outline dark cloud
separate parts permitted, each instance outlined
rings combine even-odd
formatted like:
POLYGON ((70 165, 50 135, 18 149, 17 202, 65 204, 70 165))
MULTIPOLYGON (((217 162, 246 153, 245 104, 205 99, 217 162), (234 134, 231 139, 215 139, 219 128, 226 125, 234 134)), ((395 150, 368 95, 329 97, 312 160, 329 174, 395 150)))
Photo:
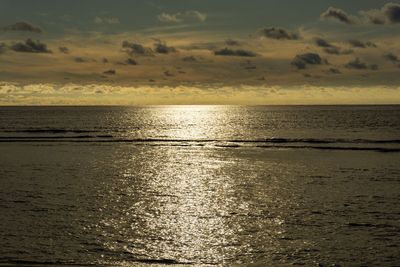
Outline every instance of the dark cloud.
POLYGON ((126 59, 124 62, 119 62, 116 64, 125 65, 135 66, 139 64, 133 59, 131 58, 126 59))
POLYGON ((89 58, 80 57, 76 57, 75 56, 74 61, 78 63, 82 63, 95 62, 96 60, 89 58))
POLYGON ((209 42, 205 42, 201 43, 193 43, 189 45, 179 47, 182 49, 189 50, 213 50, 218 49, 218 47, 220 44, 209 42))
POLYGON ((315 39, 315 44, 320 47, 324 47, 325 48, 330 47, 334 47, 334 46, 324 39, 320 38, 315 38, 314 41, 315 39))
POLYGON ((21 31, 37 33, 41 33, 43 32, 42 29, 31 24, 26 22, 17 22, 15 23, 7 26, 2 29, 5 31, 21 31))
POLYGON ((35 41, 31 39, 28 39, 24 42, 17 42, 10 46, 10 49, 16 52, 20 52, 37 53, 51 53, 51 50, 48 49, 46 44, 42 43, 39 41, 35 41))
POLYGON ((138 64, 134 59, 128 58, 125 62, 126 65, 138 65, 138 64))
POLYGON ((231 39, 227 39, 226 41, 225 39, 225 44, 229 46, 240 46, 241 44, 239 41, 231 39))
POLYGON ((348 42, 352 47, 359 48, 363 48, 372 47, 376 48, 377 47, 376 44, 373 43, 368 41, 369 42, 363 42, 359 40, 353 39, 354 40, 349 40, 348 42))
POLYGON ((168 46, 167 45, 165 42, 158 40, 154 45, 154 51, 157 53, 162 54, 166 54, 173 53, 177 52, 176 48, 168 46))
POLYGON ((339 47, 326 47, 328 48, 324 48, 324 52, 328 54, 337 55, 346 55, 354 53, 354 51, 350 49, 343 49, 339 47))
POLYGON ((396 55, 392 53, 388 53, 383 56, 386 60, 387 60, 393 63, 399 63, 400 61, 399 57, 396 55))
POLYGON ((350 69, 365 70, 367 69, 376 70, 378 69, 378 65, 376 64, 372 64, 368 65, 367 63, 363 62, 358 58, 357 58, 353 60, 348 62, 345 66, 346 68, 350 69))
POLYGON ((301 39, 300 35, 296 33, 292 33, 286 30, 287 29, 272 27, 268 27, 270 28, 265 28, 261 30, 261 31, 263 35, 264 36, 268 38, 280 40, 296 40, 301 39))
POLYGON ((360 61, 359 58, 356 58, 356 59, 349 62, 345 65, 346 68, 353 69, 368 69, 368 67, 366 63, 360 61))
POLYGON ((353 18, 344 11, 340 9, 332 7, 329 7, 327 10, 320 15, 321 19, 331 19, 339 21, 343 23, 351 25, 351 24, 355 24, 355 22, 353 18))
POLYGON ((326 40, 321 38, 315 38, 315 43, 318 47, 322 47, 325 53, 336 55, 345 55, 353 53, 353 52, 354 51, 350 50, 343 49, 334 45, 333 45, 326 40))
POLYGON ((368 19, 370 23, 378 25, 389 24, 395 24, 400 23, 400 4, 396 3, 387 3, 380 9, 375 9, 366 11, 362 11, 361 14, 368 19))
POLYGON ((306 69, 307 65, 320 65, 325 64, 328 62, 327 61, 321 58, 320 55, 319 55, 315 53, 304 53, 306 54, 301 54, 296 56, 292 61, 291 64, 297 68, 298 69, 306 69))
POLYGON ((113 69, 109 69, 111 70, 104 71, 103 74, 110 75, 116 75, 116 71, 113 69))
POLYGON ((164 75, 169 77, 176 76, 168 70, 164 72, 164 75))
POLYGON ((228 48, 223 48, 225 49, 218 50, 214 52, 215 55, 220 56, 231 56, 248 57, 253 57, 257 56, 257 54, 251 51, 239 49, 237 50, 230 49, 228 48))
POLYGON ((393 24, 398 23, 400 23, 400 4, 396 3, 389 3, 385 5, 382 10, 386 17, 389 22, 393 24))
POLYGON ((123 50, 130 55, 135 55, 150 56, 154 54, 153 50, 138 43, 131 42, 127 41, 123 41, 122 46, 123 50))
POLYGON ((69 54, 69 49, 66 47, 59 47, 59 51, 62 53, 67 54, 69 54))

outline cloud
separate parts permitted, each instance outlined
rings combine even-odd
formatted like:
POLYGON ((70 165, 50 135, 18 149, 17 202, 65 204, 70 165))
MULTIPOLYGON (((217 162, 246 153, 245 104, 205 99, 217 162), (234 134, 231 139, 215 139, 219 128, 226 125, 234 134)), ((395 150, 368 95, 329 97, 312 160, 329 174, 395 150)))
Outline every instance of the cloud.
POLYGON ((48 49, 46 44, 42 43, 39 41, 35 41, 31 39, 28 39, 24 42, 26 43, 21 42, 13 43, 15 44, 11 45, 10 49, 16 52, 20 52, 39 53, 51 53, 51 50, 48 49))
POLYGON ((26 22, 17 22, 13 24, 5 27, 2 29, 5 31, 21 31, 37 33, 41 33, 43 32, 42 29, 31 24, 26 22))
POLYGON ((78 63, 82 63, 95 62, 96 60, 90 58, 76 57, 75 56, 74 61, 78 63))
POLYGON ((172 14, 162 13, 157 17, 159 21, 164 22, 170 23, 174 22, 176 23, 181 22, 180 18, 179 20, 176 14, 172 14))
POLYGON ((128 65, 138 65, 138 63, 134 60, 130 58, 128 59, 124 62, 128 65))
POLYGON ((66 47, 59 47, 59 51, 62 53, 67 54, 69 54, 69 49, 66 47))
POLYGON ((377 70, 379 65, 373 64, 368 65, 367 63, 363 62, 358 58, 357 58, 353 60, 348 62, 345 66, 345 67, 349 69, 366 70, 366 69, 377 70))
POLYGON ((126 65, 134 66, 139 64, 134 60, 135 59, 130 58, 126 59, 124 62, 120 62, 117 64, 126 65))
POLYGON ((166 71, 164 71, 164 75, 170 77, 176 76, 168 70, 166 71))
POLYGON ((320 17, 322 19, 329 19, 338 21, 349 25, 354 24, 355 24, 355 19, 344 11, 340 9, 333 7, 329 7, 326 11, 321 14, 320 17))
POLYGON ((320 47, 334 47, 334 46, 324 39, 320 38, 315 38, 315 44, 320 47))
POLYGON ((396 23, 400 23, 400 4, 394 3, 389 3, 385 5, 382 10, 389 22, 393 24, 396 23))
POLYGON ((345 55, 353 53, 353 52, 354 51, 350 50, 343 49, 334 45, 333 45, 324 39, 320 38, 315 38, 315 43, 318 47, 322 47, 325 53, 336 55, 345 55))
POLYGON ((215 55, 220 56, 231 56, 248 57, 253 57, 257 56, 257 54, 251 51, 239 49, 237 50, 230 49, 228 48, 223 48, 225 49, 218 50, 214 52, 215 55))
POLYGON ((367 22, 377 25, 383 25, 386 23, 386 19, 384 14, 380 11, 382 10, 373 9, 375 10, 361 11, 360 14, 367 19, 367 22))
POLYGON ((225 39, 225 44, 229 46, 239 46, 242 44, 238 41, 233 39, 227 39, 226 41, 225 39))
POLYGON ((348 55, 354 53, 354 51, 350 49, 343 49, 339 47, 326 47, 328 48, 324 48, 324 52, 328 54, 337 55, 348 55))
POLYGON ((96 16, 93 20, 94 23, 99 24, 107 24, 111 25, 115 24, 119 24, 120 22, 119 18, 115 17, 104 17, 96 16))
POLYGON ((164 42, 160 40, 156 40, 158 41, 154 44, 154 51, 157 53, 161 54, 165 54, 174 53, 178 51, 173 47, 167 46, 168 45, 164 42))
POLYGON ((365 17, 366 17, 369 22, 376 25, 393 24, 395 24, 400 23, 400 4, 396 3, 387 3, 380 9, 374 9, 366 11, 361 11, 360 13, 365 17))
POLYGON ((197 43, 192 43, 187 45, 181 46, 180 47, 181 49, 188 50, 214 50, 219 48, 217 47, 221 44, 220 43, 212 42, 199 42, 197 43))
POLYGON ((129 54, 130 55, 137 55, 148 56, 152 56, 154 53, 152 49, 144 46, 138 43, 131 42, 127 41, 123 41, 122 46, 125 52, 129 54))
POLYGON ((282 40, 296 40, 301 39, 300 35, 296 33, 292 33, 286 30, 287 29, 272 27, 268 27, 270 28, 265 28, 261 30, 261 32, 263 35, 265 37, 273 39, 282 40))
POLYGON ((193 20, 203 22, 207 19, 207 14, 194 10, 189 10, 189 11, 174 13, 171 14, 167 13, 162 13, 157 17, 159 21, 167 23, 177 23, 184 22, 189 20, 193 20))
POLYGON ((110 75, 116 75, 116 71, 113 69, 109 69, 111 70, 104 71, 103 74, 110 75))
POLYGON ((336 20, 349 25, 356 24, 366 24, 371 23, 377 25, 382 25, 395 24, 400 23, 400 3, 387 3, 380 9, 373 9, 359 12, 360 16, 352 16, 348 14, 344 11, 340 9, 332 7, 329 7, 328 10, 321 14, 321 19, 331 19, 336 20))
POLYGON ((400 61, 399 57, 396 55, 392 53, 388 53, 386 54, 382 57, 385 57, 383 58, 393 63, 399 63, 400 61))
POLYGON ((376 48, 377 47, 376 44, 373 43, 368 41, 369 42, 363 42, 359 40, 353 39, 354 40, 349 40, 348 42, 352 47, 359 48, 363 48, 372 47, 376 48))
POLYGON ((297 68, 298 69, 306 69, 307 65, 321 65, 327 63, 327 61, 321 58, 320 55, 319 55, 315 53, 307 53, 303 54, 297 55, 296 56, 292 61, 291 64, 297 68))

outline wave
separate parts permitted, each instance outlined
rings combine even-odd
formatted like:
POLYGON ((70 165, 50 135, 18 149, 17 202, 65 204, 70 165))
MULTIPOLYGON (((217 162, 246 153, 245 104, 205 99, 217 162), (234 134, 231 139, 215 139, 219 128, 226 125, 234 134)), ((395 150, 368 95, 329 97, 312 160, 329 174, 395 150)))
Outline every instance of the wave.
POLYGON ((33 129, 15 129, 11 130, 5 129, 7 130, 1 130, 1 132, 12 133, 48 133, 52 134, 63 133, 91 133, 98 132, 97 130, 93 130, 73 129, 69 129, 53 128, 35 129, 37 128, 33 129))
POLYGON ((393 148, 387 147, 352 147, 346 146, 348 147, 340 146, 258 146, 256 147, 267 148, 276 148, 297 149, 306 149, 327 150, 342 150, 363 151, 367 151, 386 152, 400 152, 400 147, 393 148))
POLYGON ((137 145, 162 146, 208 146, 220 148, 232 149, 246 147, 273 149, 303 149, 326 150, 342 150, 365 151, 388 152, 400 152, 400 146, 387 146, 387 144, 400 144, 395 140, 371 140, 371 142, 354 142, 353 145, 348 145, 349 142, 325 143, 321 142, 293 141, 285 142, 240 140, 209 140, 157 139, 122 139, 110 137, 86 136, 75 136, 73 137, 58 137, 54 138, 42 137, 37 138, 27 137, 12 138, 8 137, 0 137, 0 143, 84 143, 131 143, 137 145), (386 146, 377 146, 377 144, 386 144, 386 146))
MULTIPOLYGON (((57 261, 42 261, 24 260, 10 259, 3 261, 0 258, 0 266, 82 266, 80 267, 87 266, 119 266, 119 264, 109 264, 101 263, 103 264, 95 263, 80 263, 57 261)), ((184 262, 178 261, 174 259, 168 259, 160 258, 162 259, 154 258, 155 259, 149 258, 141 258, 137 259, 129 259, 133 263, 141 263, 151 265, 192 265, 192 262, 184 262)))
MULTIPOLYGON (((315 138, 276 138, 254 139, 179 139, 157 138, 123 138, 114 136, 110 134, 98 134, 96 135, 75 135, 35 136, 0 136, 0 140, 33 140, 31 141, 44 139, 49 141, 53 139, 99 139, 103 138, 107 139, 112 138, 114 142, 166 142, 175 143, 181 142, 204 143, 219 143, 223 146, 237 146, 236 143, 250 144, 253 143, 257 144, 261 143, 280 144, 303 143, 308 144, 400 144, 400 139, 385 140, 363 139, 341 139, 323 138, 319 139, 315 138)), ((64 132, 73 132, 71 129, 64 132)), ((77 133, 81 131, 81 130, 74 132, 77 133)), ((95 140, 99 142, 103 140, 95 140)))
POLYGON ((0 136, 0 140, 5 140, 12 139, 19 140, 23 140, 50 139, 81 139, 100 138, 112 138, 115 136, 111 135, 73 135, 71 136, 0 136))
POLYGON ((11 260, 1 261, 0 259, 0 266, 81 266, 79 267, 88 266, 107 266, 102 264, 88 263, 84 264, 67 262, 59 261, 43 261, 23 260, 11 260))

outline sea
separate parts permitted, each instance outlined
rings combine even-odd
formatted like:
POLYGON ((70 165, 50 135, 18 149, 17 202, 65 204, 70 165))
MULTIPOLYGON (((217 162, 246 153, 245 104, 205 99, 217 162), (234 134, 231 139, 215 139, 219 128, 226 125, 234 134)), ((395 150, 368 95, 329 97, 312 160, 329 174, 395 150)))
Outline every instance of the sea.
POLYGON ((145 106, 141 107, 103 106, 69 107, 0 107, 0 266, 266 266, 400 266, 400 105, 380 106, 145 106))

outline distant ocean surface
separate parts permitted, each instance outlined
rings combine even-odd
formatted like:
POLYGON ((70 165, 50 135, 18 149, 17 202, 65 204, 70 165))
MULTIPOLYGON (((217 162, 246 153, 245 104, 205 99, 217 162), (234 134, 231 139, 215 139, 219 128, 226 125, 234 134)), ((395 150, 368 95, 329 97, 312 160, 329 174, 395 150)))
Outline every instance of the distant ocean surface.
POLYGON ((160 266, 174 264, 202 266, 220 265, 227 266, 400 266, 400 106, 150 106, 146 107, 0 107, 0 265, 29 265, 160 266))

